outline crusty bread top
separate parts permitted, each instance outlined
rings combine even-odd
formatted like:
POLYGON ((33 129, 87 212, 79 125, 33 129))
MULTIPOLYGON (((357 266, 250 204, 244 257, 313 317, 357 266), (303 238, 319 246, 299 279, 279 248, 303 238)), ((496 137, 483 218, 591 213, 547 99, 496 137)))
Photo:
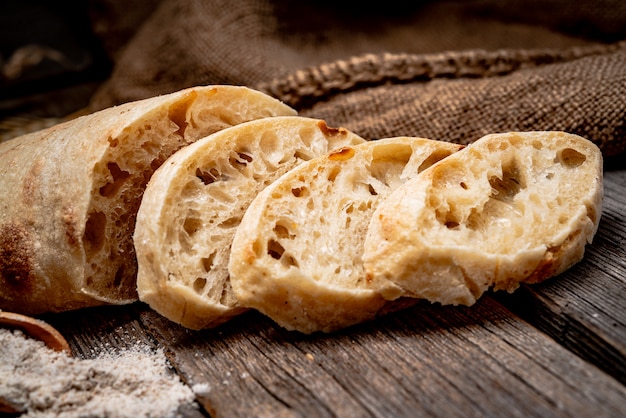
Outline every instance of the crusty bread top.
POLYGON ((602 193, 602 155, 592 142, 578 136, 559 132, 528 132, 488 135, 433 166, 395 191, 374 213, 365 242, 364 263, 371 278, 392 280, 413 296, 445 304, 472 304, 488 288, 513 290, 522 282, 538 282, 561 272, 582 258, 585 245, 590 242, 596 231, 601 213, 602 193))
POLYGON ((166 317, 189 328, 198 329, 219 325, 242 311, 231 290, 227 265, 229 257, 231 240, 248 205, 261 190, 281 175, 304 161, 341 147, 363 143, 364 139, 344 129, 329 128, 323 120, 299 117, 275 117, 241 124, 202 139, 174 154, 154 175, 146 189, 138 215, 135 233, 135 244, 139 267, 137 285, 140 299, 166 317))
POLYGON ((270 96, 244 87, 228 86, 203 86, 109 108, 47 129, 20 137, 0 144, 0 308, 28 314, 66 310, 106 303, 127 303, 136 300, 136 264, 132 239, 135 217, 144 188, 153 171, 173 152, 199 138, 234 124, 261 117, 296 114, 294 110, 270 96))
POLYGON ((458 145, 418 138, 402 138, 383 139, 345 148, 302 164, 281 177, 258 195, 248 209, 235 235, 233 242, 229 266, 233 288, 242 305, 254 308, 268 315, 285 328, 308 333, 319 331, 327 332, 370 319, 390 300, 398 297, 402 293, 397 286, 387 280, 367 280, 361 261, 363 243, 370 216, 380 200, 384 199, 390 192, 428 166, 460 149, 458 145))

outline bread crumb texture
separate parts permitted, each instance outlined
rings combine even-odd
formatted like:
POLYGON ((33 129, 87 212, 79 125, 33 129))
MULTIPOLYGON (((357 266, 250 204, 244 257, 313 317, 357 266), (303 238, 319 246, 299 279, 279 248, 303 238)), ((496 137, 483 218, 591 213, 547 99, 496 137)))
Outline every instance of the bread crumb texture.
POLYGON ((259 192, 289 170, 306 161, 341 147, 363 143, 364 139, 342 128, 331 128, 322 120, 290 116, 263 119, 242 123, 201 139, 173 155, 161 169, 157 170, 145 191, 138 215, 135 237, 138 265, 137 285, 140 299, 168 319, 193 329, 214 327, 245 311, 239 304, 231 289, 230 276, 227 268, 232 239, 249 204, 259 192))
POLYGON ((374 277, 385 277, 401 285, 409 295, 443 303, 472 305, 489 287, 514 291, 521 282, 536 283, 558 274, 582 259, 585 245, 591 242, 599 224, 603 191, 602 178, 602 157, 598 148, 584 138, 560 132, 528 132, 489 135, 437 164, 400 188, 381 205, 373 216, 366 240, 364 257, 367 270, 374 277))
POLYGON ((280 115, 293 114, 293 110, 265 96, 250 90, 220 86, 209 89, 199 90, 191 89, 167 106, 129 126, 117 135, 108 137, 109 147, 93 169, 94 185, 83 240, 88 268, 87 287, 97 287, 97 292, 111 295, 120 293, 118 297, 135 298, 137 268, 134 255, 135 251, 132 239, 137 214, 145 188, 153 173, 170 156, 178 150, 203 137, 249 120, 280 115), (112 278, 107 282, 103 282, 102 277, 112 278))
POLYGON ((138 344, 133 348, 121 350, 113 349, 99 354, 94 359, 79 359, 51 350, 40 341, 26 337, 20 330, 0 329, 0 398, 8 402, 25 417, 83 417, 87 416, 110 417, 178 417, 181 406, 194 407, 194 392, 182 382, 170 369, 162 349, 154 350, 146 345, 138 344))
POLYGON ((374 318, 379 310, 402 293, 395 284, 385 279, 373 280, 365 274, 362 263, 363 243, 371 216, 380 201, 396 188, 436 161, 457 151, 460 146, 421 138, 400 137, 382 139, 340 149, 303 163, 278 179, 257 195, 246 212, 234 238, 229 264, 233 289, 242 304, 256 309, 269 316, 283 327, 307 333, 318 331, 328 332, 374 318))

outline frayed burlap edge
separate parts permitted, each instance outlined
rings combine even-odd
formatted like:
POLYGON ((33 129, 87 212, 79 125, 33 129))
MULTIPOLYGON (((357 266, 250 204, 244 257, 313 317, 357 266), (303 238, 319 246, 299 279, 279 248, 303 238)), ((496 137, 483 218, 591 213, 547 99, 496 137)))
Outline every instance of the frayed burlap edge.
POLYGON ((476 50, 454 51, 421 55, 384 53, 380 54, 367 54, 299 70, 290 75, 254 86, 255 88, 279 99, 296 108, 302 108, 337 94, 349 92, 356 89, 385 84, 433 80, 439 78, 473 78, 499 76, 512 73, 517 70, 570 61, 586 57, 610 53, 622 49, 626 49, 626 40, 612 44, 575 47, 564 49, 547 49, 521 50, 509 49, 492 51, 476 50))

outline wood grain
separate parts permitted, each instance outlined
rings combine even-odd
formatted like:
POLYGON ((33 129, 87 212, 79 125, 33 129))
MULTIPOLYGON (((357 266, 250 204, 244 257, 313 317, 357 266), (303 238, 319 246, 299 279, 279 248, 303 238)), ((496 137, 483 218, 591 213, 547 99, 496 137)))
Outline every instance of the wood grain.
POLYGON ((205 392, 198 397, 202 405, 215 416, 483 416, 550 416, 579 415, 620 416, 626 394, 625 388, 615 380, 576 356, 490 298, 486 297, 472 308, 445 307, 423 304, 335 334, 306 336, 282 330, 257 313, 250 313, 217 330, 193 332, 172 324, 150 310, 142 312, 141 319, 158 343, 167 347, 180 374, 191 385, 206 385, 205 392))

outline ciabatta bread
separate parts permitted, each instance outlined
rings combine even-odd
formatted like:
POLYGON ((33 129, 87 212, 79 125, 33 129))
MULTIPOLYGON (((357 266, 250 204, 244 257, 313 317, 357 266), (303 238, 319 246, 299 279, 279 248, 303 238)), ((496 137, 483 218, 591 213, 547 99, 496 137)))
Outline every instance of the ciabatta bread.
POLYGON ((128 303, 137 299, 135 280, 137 268, 132 240, 136 214, 144 188, 154 170, 176 150, 200 138, 227 127, 253 119, 281 115, 295 115, 294 110, 267 95, 243 87, 210 86, 189 89, 108 109, 0 144, 0 309, 32 315, 50 311, 61 311, 108 303, 128 303))
POLYGON ((514 290, 521 282, 536 283, 563 272, 582 258, 586 244, 590 243, 597 229, 600 217, 603 192, 601 152, 592 142, 578 136, 559 132, 526 132, 488 135, 431 167, 396 190, 374 213, 364 244, 364 263, 370 280, 391 280, 406 291, 407 295, 445 304, 472 305, 488 288, 514 290))
POLYGON ((234 237, 229 265, 233 290, 242 305, 259 310, 287 329, 309 333, 317 331, 328 332, 371 319, 390 301, 402 295, 402 290, 388 280, 370 280, 366 277, 361 260, 364 239, 371 215, 379 203, 393 190, 425 168, 460 149, 458 145, 425 139, 404 137, 383 139, 340 150, 304 163, 282 176, 258 195, 247 210, 234 237))
POLYGON ((140 299, 164 316, 188 328, 197 329, 217 326, 243 311, 232 293, 228 270, 228 263, 232 238, 248 205, 259 192, 278 177, 299 164, 337 148, 363 143, 364 139, 344 129, 329 128, 324 121, 296 116, 271 118, 245 123, 219 132, 201 140, 177 152, 155 173, 147 187, 138 214, 135 235, 135 244, 139 267, 137 282, 140 299))

